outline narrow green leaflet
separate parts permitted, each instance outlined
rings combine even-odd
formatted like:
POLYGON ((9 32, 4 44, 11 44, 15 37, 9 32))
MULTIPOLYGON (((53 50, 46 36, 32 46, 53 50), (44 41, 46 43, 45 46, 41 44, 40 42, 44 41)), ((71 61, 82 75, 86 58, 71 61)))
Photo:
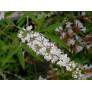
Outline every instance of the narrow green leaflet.
POLYGON ((25 68, 25 61, 23 53, 22 48, 20 47, 17 52, 17 56, 20 64, 22 67, 23 68, 25 68))

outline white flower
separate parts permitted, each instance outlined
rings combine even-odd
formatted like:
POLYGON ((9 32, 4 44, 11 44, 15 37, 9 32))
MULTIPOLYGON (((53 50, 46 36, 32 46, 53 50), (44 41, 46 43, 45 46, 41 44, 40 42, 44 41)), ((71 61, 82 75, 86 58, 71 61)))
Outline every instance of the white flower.
POLYGON ((69 66, 67 64, 66 69, 68 71, 72 71, 73 69, 69 66))
POLYGON ((67 63, 62 61, 63 60, 61 60, 56 63, 60 66, 62 66, 67 67, 67 63))
POLYGON ((68 39, 67 44, 68 46, 73 45, 75 44, 75 40, 73 39, 68 39))
POLYGON ((21 31, 18 33, 18 37, 20 38, 24 37, 21 35, 23 35, 23 31, 21 31))
POLYGON ((88 50, 89 49, 92 47, 92 44, 90 44, 86 46, 88 50))
MULTIPOLYGON (((65 53, 60 49, 53 43, 51 42, 47 39, 41 34, 40 33, 31 31, 32 32, 26 31, 28 33, 24 36, 23 37, 23 33, 21 30, 19 34, 18 32, 18 37, 20 38, 23 43, 27 42, 27 44, 29 47, 30 48, 35 52, 36 52, 37 55, 42 55, 43 56, 45 60, 50 61, 53 63, 55 63, 55 61, 58 65, 66 67, 67 72, 68 71, 71 71, 75 69, 77 65, 75 62, 71 61, 69 57, 68 58, 67 54, 63 54, 65 53)), ((81 74, 80 71, 80 70, 76 69, 73 73, 74 78, 75 78, 79 77, 77 76, 81 74)), ((71 44, 74 44, 73 40, 72 42, 71 40, 71 44)), ((25 33, 25 30, 24 31, 25 33)))
POLYGON ((40 34, 36 32, 32 35, 34 35, 34 37, 39 37, 40 35, 40 34))
POLYGON ((75 35, 76 40, 80 41, 81 38, 79 37, 81 36, 75 35))
POLYGON ((65 38, 66 34, 65 32, 62 32, 60 38, 63 39, 65 38))
POLYGON ((60 26, 54 30, 57 32, 60 32, 58 31, 63 30, 62 26, 60 26))
POLYGON ((39 76, 38 80, 47 80, 41 76, 39 76))
POLYGON ((59 30, 63 30, 62 25, 61 27, 60 25, 59 30))
POLYGON ((30 32, 30 38, 34 38, 34 36, 32 32, 30 32))
POLYGON ((45 55, 46 51, 46 48, 44 47, 39 50, 40 55, 45 55))
POLYGON ((51 54, 55 55, 60 56, 62 52, 60 52, 62 51, 55 46, 52 46, 50 50, 50 54, 51 54))
POLYGON ((62 60, 64 62, 69 62, 70 60, 69 56, 68 58, 67 55, 68 54, 63 54, 60 56, 60 60, 62 60))
POLYGON ((48 40, 44 38, 44 40, 41 36, 42 42, 42 44, 47 47, 50 47, 51 46, 49 40, 48 40))
POLYGON ((57 56, 53 56, 52 61, 51 59, 52 63, 56 63, 54 62, 58 61, 59 58, 57 56))
POLYGON ((75 23, 77 27, 81 29, 82 28, 84 27, 82 23, 81 24, 80 20, 75 20, 75 23))
POLYGON ((72 26, 71 27, 72 23, 71 22, 67 22, 66 24, 66 28, 69 29, 70 28, 71 30, 72 26))
POLYGON ((79 79, 80 79, 82 74, 80 69, 79 68, 78 66, 75 70, 74 72, 73 70, 72 77, 79 79))
POLYGON ((82 67, 86 70, 92 69, 92 65, 88 66, 89 65, 85 65, 82 67))
POLYGON ((72 29, 68 29, 68 33, 70 36, 75 33, 73 31, 72 29))
POLYGON ((56 28, 55 31, 58 32, 60 31, 59 28, 56 28))
POLYGON ((76 74, 74 75, 73 73, 72 77, 76 79, 78 78, 76 74))
POLYGON ((37 37, 34 39, 37 40, 41 42, 42 40, 41 36, 37 37))
POLYGON ((48 55, 45 55, 44 58, 45 59, 48 61, 49 61, 53 58, 52 57, 51 55, 46 56, 48 55))
POLYGON ((23 38, 21 38, 21 42, 24 43, 25 43, 26 40, 23 38))
POLYGON ((76 47, 76 52, 79 52, 83 50, 83 47, 78 45, 76 47))
POLYGON ((49 42, 45 41, 43 41, 43 45, 48 48, 49 47, 51 47, 51 44, 49 42))
POLYGON ((81 30, 79 31, 86 32, 86 27, 84 27, 80 29, 81 30))
POLYGON ((39 41, 35 40, 34 39, 33 44, 36 45, 41 46, 42 45, 39 41))
POLYGON ((27 33, 26 37, 24 39, 25 41, 30 42, 30 34, 27 33))
POLYGON ((33 28, 32 25, 28 26, 26 28, 27 31, 33 30, 31 29, 33 28))
POLYGON ((70 65, 74 70, 76 68, 77 64, 73 61, 72 62, 71 60, 70 65))

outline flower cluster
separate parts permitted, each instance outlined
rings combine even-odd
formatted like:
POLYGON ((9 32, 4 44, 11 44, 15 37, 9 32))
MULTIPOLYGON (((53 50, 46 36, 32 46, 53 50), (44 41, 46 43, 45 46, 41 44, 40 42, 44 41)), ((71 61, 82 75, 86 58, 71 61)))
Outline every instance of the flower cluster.
POLYGON ((69 51, 77 53, 83 50, 84 48, 89 49, 90 49, 90 48, 92 45, 92 39, 91 41, 92 37, 92 36, 88 36, 82 37, 78 34, 80 34, 80 32, 85 33, 86 31, 86 27, 84 27, 83 23, 79 20, 77 19, 72 22, 66 20, 64 21, 64 25, 63 26, 59 26, 59 27, 55 29, 55 31, 60 33, 60 37, 70 48, 70 50, 69 51))
MULTIPOLYGON (((60 49, 53 43, 51 42, 46 38, 45 38, 43 34, 36 32, 32 31, 28 31, 32 29, 31 25, 29 28, 28 26, 25 30, 24 28, 23 31, 19 31, 18 36, 21 40, 22 43, 28 43, 26 44, 30 47, 28 48, 33 48, 31 49, 39 55, 41 55, 45 58, 44 59, 53 63, 56 63, 61 66, 66 68, 67 71, 74 71, 74 74, 76 74, 76 78, 78 78, 81 73, 81 69, 79 72, 75 73, 77 67, 78 70, 79 68, 78 69, 78 64, 77 64, 73 61, 71 61, 69 57, 68 58, 67 54, 63 54, 65 53, 60 49)), ((74 75, 73 77, 75 78, 74 75)))

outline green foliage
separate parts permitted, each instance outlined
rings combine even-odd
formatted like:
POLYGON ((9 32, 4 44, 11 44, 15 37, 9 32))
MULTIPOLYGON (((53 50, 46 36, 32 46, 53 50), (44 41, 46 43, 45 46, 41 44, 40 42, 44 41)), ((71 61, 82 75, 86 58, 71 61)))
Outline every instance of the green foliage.
MULTIPOLYGON (((34 31, 36 31, 42 33, 46 38, 50 39, 50 41, 54 42, 57 46, 67 52, 71 58, 75 60, 77 62, 82 64, 91 63, 92 59, 92 53, 86 52, 87 53, 83 52, 77 54, 73 54, 68 52, 70 50, 68 50, 69 48, 63 40, 61 40, 57 32, 55 32, 55 29, 60 26, 64 24, 62 24, 63 19, 67 18, 68 19, 72 21, 74 18, 75 20, 75 14, 74 16, 73 12, 65 12, 63 17, 63 14, 62 16, 58 14, 59 15, 55 15, 50 17, 43 16, 48 14, 48 12, 43 12, 44 14, 40 17, 38 19, 38 15, 42 14, 40 13, 42 12, 23 12, 23 15, 16 20, 16 24, 12 19, 8 19, 0 20, 0 76, 4 77, 0 79, 4 79, 8 78, 9 79, 38 79, 38 76, 41 74, 41 70, 38 69, 40 68, 38 63, 38 65, 34 64, 28 64, 25 62, 25 58, 23 52, 23 51, 27 51, 28 52, 31 59, 31 61, 35 61, 41 63, 45 61, 46 62, 43 57, 38 55, 30 48, 24 44, 20 43, 20 42, 17 36, 18 30, 22 29, 26 24, 25 25, 25 20, 26 22, 27 18, 30 18, 35 25, 35 27, 34 31), (39 72, 37 71, 39 70, 39 72)), ((59 79, 73 79, 70 72, 66 72, 65 70, 58 68, 59 75, 59 79)), ((86 23, 87 30, 86 33, 87 35, 88 33, 92 34, 92 22, 88 23, 86 23)), ((12 14, 12 12, 7 12, 6 15, 6 17, 12 14)), ((88 17, 90 15, 92 14, 89 12, 87 12, 88 17)), ((43 70, 42 72, 44 72, 43 70)))

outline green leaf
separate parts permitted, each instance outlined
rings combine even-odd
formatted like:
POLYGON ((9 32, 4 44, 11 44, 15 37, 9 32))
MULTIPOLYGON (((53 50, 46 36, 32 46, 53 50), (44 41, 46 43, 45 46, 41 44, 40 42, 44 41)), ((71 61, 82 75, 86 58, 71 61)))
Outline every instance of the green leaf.
POLYGON ((17 52, 17 56, 20 64, 22 67, 23 68, 25 68, 25 61, 23 53, 22 48, 20 47, 17 52))
MULTIPOLYGON (((11 57, 12 59, 13 55, 15 55, 20 48, 20 46, 15 48, 14 48, 10 50, 9 51, 5 58, 4 57, 1 61, 2 63, 1 67, 4 67, 6 64, 11 62, 11 57), (15 49, 15 50, 14 51, 14 49, 15 49)), ((13 47, 13 46, 12 45, 12 47, 13 47)))

